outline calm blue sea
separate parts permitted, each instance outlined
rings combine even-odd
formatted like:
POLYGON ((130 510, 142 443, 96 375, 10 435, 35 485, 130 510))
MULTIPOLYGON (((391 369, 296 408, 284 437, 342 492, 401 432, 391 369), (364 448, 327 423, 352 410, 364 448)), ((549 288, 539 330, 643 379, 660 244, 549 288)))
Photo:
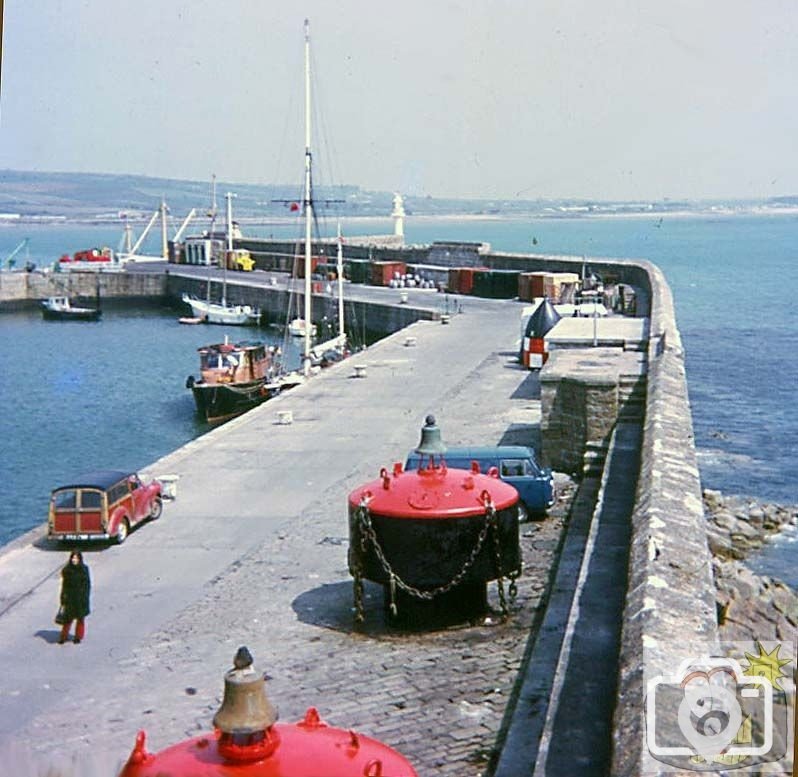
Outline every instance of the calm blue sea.
MULTIPOLYGON (((793 403, 798 373, 798 216, 720 216, 546 219, 486 219, 406 218, 405 231, 409 244, 451 239, 488 242, 495 250, 583 255, 647 259, 661 266, 671 285, 686 354, 690 396, 703 486, 782 503, 797 503, 794 467, 798 422, 793 403)), ((4 442, 0 465, 5 494, 0 507, 0 544, 44 521, 48 490, 64 475, 98 464, 139 468, 207 430, 195 420, 190 393, 183 388, 186 376, 195 370, 196 348, 208 341, 206 328, 179 326, 174 311, 142 310, 108 311, 99 324, 56 324, 43 322, 39 314, 0 314, 0 353, 5 373, 0 433, 4 442)), ((116 248, 121 234, 119 227, 13 225, 0 227, 0 259, 4 258, 27 236, 31 242, 16 258, 47 265, 63 253, 103 244, 116 248)), ((765 571, 775 571, 798 587, 797 572, 787 560, 795 551, 794 531, 754 563, 765 571)), ((392 232, 391 221, 354 220, 344 223, 344 231, 357 234, 392 232)), ((295 226, 244 228, 248 234, 296 236, 295 226)))

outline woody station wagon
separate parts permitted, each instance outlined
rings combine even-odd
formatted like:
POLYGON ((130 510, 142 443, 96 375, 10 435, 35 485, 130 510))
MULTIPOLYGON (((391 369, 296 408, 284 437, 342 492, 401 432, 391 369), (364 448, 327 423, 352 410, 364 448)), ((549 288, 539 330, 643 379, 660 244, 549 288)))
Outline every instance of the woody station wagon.
POLYGON ((51 495, 48 520, 48 538, 58 540, 113 540, 119 544, 124 542, 130 530, 147 519, 157 519, 162 513, 161 485, 157 480, 144 484, 135 472, 103 470, 84 474, 68 484, 54 489, 51 495))

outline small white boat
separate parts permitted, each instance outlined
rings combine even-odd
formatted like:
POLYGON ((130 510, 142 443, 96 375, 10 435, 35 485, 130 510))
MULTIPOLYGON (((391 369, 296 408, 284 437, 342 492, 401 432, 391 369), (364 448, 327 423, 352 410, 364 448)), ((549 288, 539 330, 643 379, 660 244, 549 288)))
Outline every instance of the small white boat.
POLYGON ((72 305, 71 300, 65 296, 59 296, 57 297, 50 297, 46 300, 42 301, 42 311, 43 317, 47 320, 73 320, 96 321, 101 317, 101 311, 99 307, 93 308, 76 306, 72 305))
POLYGON ((183 294, 182 298, 183 302, 190 306, 194 318, 198 318, 208 323, 215 324, 244 326, 249 325, 258 325, 260 318, 260 311, 248 305, 229 305, 223 300, 219 302, 212 302, 183 294))
MULTIPOLYGON (((256 325, 260 323, 261 314, 259 309, 244 304, 232 305, 228 304, 226 300, 227 285, 226 280, 226 257, 221 260, 222 272, 222 284, 221 301, 213 302, 209 299, 203 300, 184 293, 181 300, 191 307, 193 317, 202 319, 205 323, 240 326, 256 325)), ((233 250, 232 238, 233 232, 232 209, 231 203, 233 194, 227 192, 227 248, 228 254, 232 254, 233 250)), ((212 210, 212 225, 215 218, 216 206, 214 192, 212 210)))
MULTIPOLYGON (((288 328, 289 334, 296 337, 305 337, 306 333, 306 323, 304 319, 300 318, 295 318, 289 323, 288 328)), ((317 332, 315 324, 311 324, 310 336, 315 337, 317 332)))

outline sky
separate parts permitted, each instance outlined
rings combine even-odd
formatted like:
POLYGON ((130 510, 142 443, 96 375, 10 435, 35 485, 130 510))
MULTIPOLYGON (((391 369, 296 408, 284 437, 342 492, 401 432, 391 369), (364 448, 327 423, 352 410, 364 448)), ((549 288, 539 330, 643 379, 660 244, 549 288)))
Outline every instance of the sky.
POLYGON ((419 196, 492 199, 583 198, 601 200, 756 198, 798 194, 798 7, 793 0, 342 0, 223 0, 5 0, 0 98, 0 169, 125 173, 181 179, 301 185, 304 160, 303 21, 310 19, 314 181, 419 196))

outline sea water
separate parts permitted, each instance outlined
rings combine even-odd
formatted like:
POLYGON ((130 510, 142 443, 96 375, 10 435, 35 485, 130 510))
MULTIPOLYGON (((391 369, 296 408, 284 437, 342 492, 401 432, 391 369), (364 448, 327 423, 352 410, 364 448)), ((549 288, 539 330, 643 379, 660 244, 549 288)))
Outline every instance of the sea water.
MULTIPOLYGON (((796 503, 794 468, 798 420, 791 404, 798 379, 798 284, 798 217, 791 215, 715 215, 590 218, 406 218, 406 241, 411 244, 445 240, 486 242, 496 251, 584 256, 588 268, 592 257, 645 258, 661 266, 672 289, 684 347, 699 466, 704 487, 784 503, 796 503)), ((0 465, 6 495, 0 504, 0 544, 43 521, 50 487, 65 475, 93 465, 141 467, 205 431, 194 416, 191 395, 184 387, 185 377, 196 369, 196 348, 210 337, 206 327, 180 327, 173 311, 109 311, 99 324, 46 324, 38 313, 0 314, 0 353, 4 366, 4 411, 0 425, 5 450, 0 465), (122 413, 133 429, 125 435, 109 434, 122 413)), ((66 224, 55 226, 16 225, 0 227, 0 258, 7 256, 24 237, 31 237, 27 249, 16 256, 20 266, 28 259, 44 266, 63 254, 101 244, 117 248, 119 228, 66 224)), ((795 548, 788 533, 754 561, 798 587, 792 558, 795 548)), ((393 231, 391 220, 345 220, 344 234, 384 234, 393 231)), ((244 228, 247 234, 294 238, 297 229, 289 224, 244 228)))
POLYGON ((186 386, 186 378, 199 372, 198 347, 221 341, 225 334, 264 341, 284 349, 289 367, 299 367, 300 359, 296 344, 269 328, 228 331, 223 327, 185 326, 177 321, 184 311, 145 305, 134 306, 106 304, 99 322, 44 321, 39 311, 0 313, 0 360, 3 364, 3 411, 0 415, 1 456, 0 465, 4 496, 0 505, 0 545, 46 520, 49 491, 66 478, 95 469, 140 469, 209 430, 210 426, 197 417, 192 393, 186 386))

